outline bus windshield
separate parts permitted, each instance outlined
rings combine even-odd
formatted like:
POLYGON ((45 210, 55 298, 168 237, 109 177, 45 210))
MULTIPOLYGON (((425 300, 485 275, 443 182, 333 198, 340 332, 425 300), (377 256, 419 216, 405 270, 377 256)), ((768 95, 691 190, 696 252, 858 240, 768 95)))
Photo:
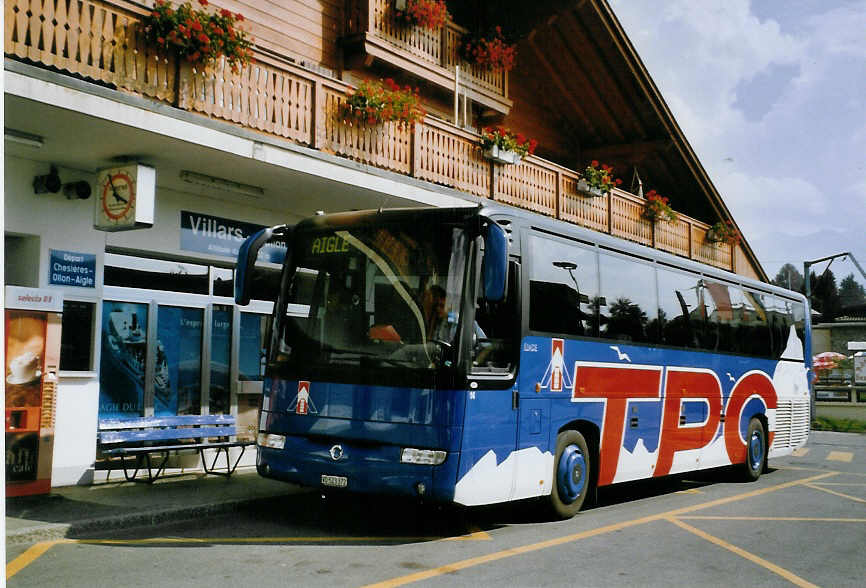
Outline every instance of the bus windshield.
POLYGON ((270 370, 283 377, 310 378, 349 382, 372 381, 371 373, 381 382, 381 370, 408 376, 434 375, 450 371, 455 362, 456 337, 459 331, 461 303, 468 258, 468 237, 463 227, 453 224, 391 224, 306 230, 296 233, 293 246, 292 267, 288 270, 285 307, 277 312, 279 336, 272 352, 270 370), (301 317, 286 314, 287 308, 302 309, 301 317))

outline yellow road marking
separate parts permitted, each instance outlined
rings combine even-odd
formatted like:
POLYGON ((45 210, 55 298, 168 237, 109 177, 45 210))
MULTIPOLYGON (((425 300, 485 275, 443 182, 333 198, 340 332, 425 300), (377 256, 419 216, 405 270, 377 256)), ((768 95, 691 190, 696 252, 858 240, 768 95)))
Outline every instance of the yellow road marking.
MULTIPOLYGON (((823 468, 811 467, 802 467, 787 465, 783 465, 785 466, 780 466, 774 469, 782 470, 801 471, 811 471, 818 472, 829 471, 823 468)), ((866 477, 866 473, 858 472, 848 472, 834 471, 834 473, 845 476, 849 476, 866 477)))
POLYGON ((802 522, 839 522, 866 523, 866 518, 837 518, 815 517, 763 517, 735 516, 690 515, 678 517, 679 519, 692 520, 722 520, 745 521, 778 521, 783 522, 787 521, 802 522))
POLYGON ((455 562, 450 564, 368 585, 366 588, 390 588, 428 579, 483 564, 572 542, 672 517, 729 503, 812 482, 837 475, 839 472, 829 472, 740 494, 666 512, 647 516, 532 544, 525 545, 455 562))
POLYGON ((857 483, 853 482, 849 483, 838 482, 834 483, 828 482, 821 482, 820 485, 823 486, 855 486, 859 487, 866 486, 866 483, 857 483))
POLYGON ((704 493, 700 490, 693 488, 692 489, 688 489, 675 492, 678 494, 700 494, 704 493))
POLYGON ((734 545, 694 527, 672 517, 668 517, 666 520, 689 532, 769 570, 784 578, 790 582, 803 588, 817 588, 817 586, 774 564, 760 557, 746 551, 734 545))
POLYGON ((492 537, 486 532, 476 528, 476 529, 468 534, 460 536, 450 537, 444 538, 445 541, 480 541, 487 541, 492 540, 492 537))
POLYGON ((31 546, 21 554, 6 565, 6 579, 9 579, 37 559, 53 546, 59 543, 66 543, 71 542, 68 540, 52 540, 39 542, 31 546))
POLYGON ((398 542, 412 542, 445 540, 460 541, 475 541, 492 540, 491 535, 479 529, 465 535, 453 537, 429 536, 387 536, 329 537, 325 536, 305 537, 274 537, 202 538, 162 537, 135 539, 65 539, 39 542, 33 545, 7 565, 7 580, 32 563, 52 547, 58 544, 121 545, 145 545, 211 544, 305 543, 398 542))
POLYGON ((796 449, 791 454, 795 457, 802 457, 808 454, 810 450, 809 448, 804 447, 796 449))
MULTIPOLYGON (((433 577, 461 569, 586 538, 733 502, 800 485, 812 486, 810 483, 840 474, 834 471, 765 488, 670 511, 546 541, 510 549, 390 580, 370 586, 397 586, 433 577)), ((7 564, 7 580, 28 566, 56 544, 84 544, 127 545, 143 544, 264 543, 365 542, 441 540, 449 538, 435 537, 255 537, 251 538, 157 538, 135 539, 67 539, 39 542, 7 564)), ((459 538, 463 540, 487 540, 491 537, 481 530, 459 538)), ((860 501, 855 498, 815 486, 814 488, 860 501)))
POLYGON ((866 503, 866 499, 856 497, 845 494, 816 485, 808 483, 805 486, 828 493, 834 495, 845 498, 855 501, 859 502, 866 503))
POLYGON ((853 459, 853 452, 831 451, 828 455, 826 459, 830 461, 836 461, 850 463, 853 459))

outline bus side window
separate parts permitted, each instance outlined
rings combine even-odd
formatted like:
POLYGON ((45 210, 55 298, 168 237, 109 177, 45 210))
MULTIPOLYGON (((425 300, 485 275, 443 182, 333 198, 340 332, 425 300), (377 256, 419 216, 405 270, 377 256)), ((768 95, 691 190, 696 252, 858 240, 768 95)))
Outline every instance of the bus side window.
POLYGON ((519 273, 520 265, 512 260, 509 266, 509 272, 506 298, 503 302, 491 303, 480 299, 476 300, 475 316, 471 341, 473 364, 473 369, 478 371, 509 372, 515 364, 517 353, 516 347, 519 336, 520 309, 518 292, 520 280, 519 273))

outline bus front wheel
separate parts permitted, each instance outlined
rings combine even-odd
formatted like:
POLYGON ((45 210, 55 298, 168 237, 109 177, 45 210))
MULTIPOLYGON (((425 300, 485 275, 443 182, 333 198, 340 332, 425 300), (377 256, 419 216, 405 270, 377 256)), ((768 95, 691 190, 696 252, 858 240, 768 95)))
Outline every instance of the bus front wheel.
POLYGON ((767 443, 765 430, 760 420, 756 418, 752 418, 749 423, 746 438, 746 459, 742 467, 742 472, 743 476, 746 481, 756 481, 760 476, 765 466, 767 457, 767 443))
POLYGON ((572 517, 580 510, 587 495, 590 484, 590 476, 591 458, 586 441, 580 432, 572 430, 567 430, 559 433, 557 437, 556 453, 554 458, 552 491, 550 497, 550 506, 555 516, 564 519, 572 517))

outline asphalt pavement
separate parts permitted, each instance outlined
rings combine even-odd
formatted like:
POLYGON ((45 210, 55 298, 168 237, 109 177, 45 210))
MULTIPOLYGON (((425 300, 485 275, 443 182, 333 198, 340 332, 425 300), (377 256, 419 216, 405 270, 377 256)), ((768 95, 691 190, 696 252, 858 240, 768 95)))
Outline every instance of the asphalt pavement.
POLYGON ((114 481, 88 486, 53 487, 50 494, 6 498, 5 527, 7 544, 26 543, 76 537, 97 530, 108 530, 157 525, 228 513, 260 500, 304 491, 292 485, 267 479, 258 475, 254 467, 240 468, 230 477, 189 474, 163 477, 152 484, 121 481, 114 481))

